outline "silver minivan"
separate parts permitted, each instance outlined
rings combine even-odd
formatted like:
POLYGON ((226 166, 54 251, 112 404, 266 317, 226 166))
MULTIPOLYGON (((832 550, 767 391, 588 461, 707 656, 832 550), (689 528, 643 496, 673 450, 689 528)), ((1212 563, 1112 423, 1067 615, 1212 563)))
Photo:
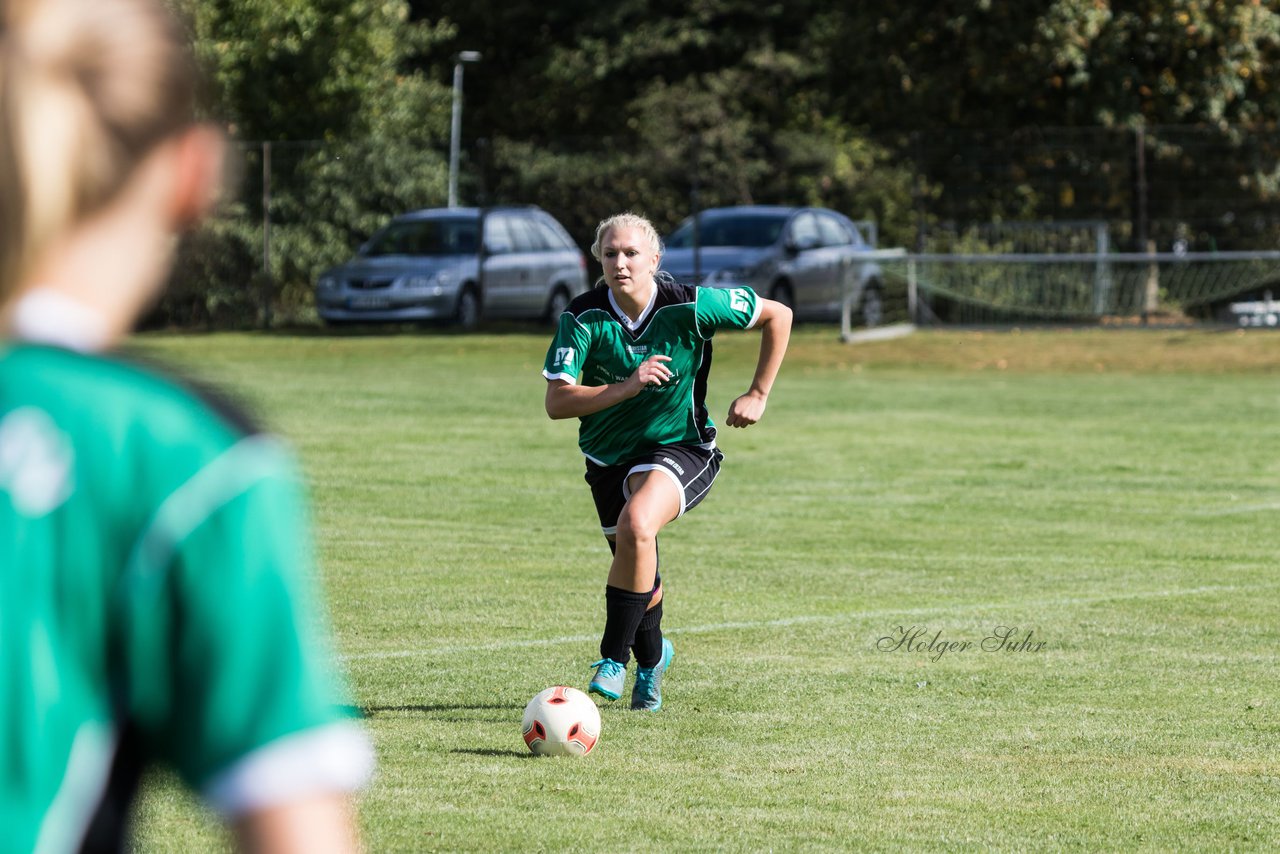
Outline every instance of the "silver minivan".
POLYGON ((482 318, 557 319, 572 298, 587 289, 586 260, 563 227, 548 213, 534 206, 515 207, 426 209, 396 217, 362 246, 354 258, 321 274, 316 280, 315 297, 319 318, 331 325, 346 323, 444 321, 472 329, 482 318))
POLYGON ((870 327, 880 324, 883 318, 883 275, 880 267, 865 256, 875 247, 852 220, 835 211, 822 208, 770 206, 738 206, 704 210, 683 222, 666 240, 661 266, 678 281, 718 287, 750 286, 759 294, 784 303, 794 309, 797 319, 839 320, 844 298, 849 297, 863 324, 870 327))

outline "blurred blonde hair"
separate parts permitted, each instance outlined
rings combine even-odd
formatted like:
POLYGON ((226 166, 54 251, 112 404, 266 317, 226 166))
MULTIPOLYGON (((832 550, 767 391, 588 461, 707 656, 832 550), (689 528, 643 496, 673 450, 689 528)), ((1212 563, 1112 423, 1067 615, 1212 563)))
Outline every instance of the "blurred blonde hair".
POLYGON ((642 216, 631 212, 624 212, 609 217, 601 221, 596 229, 595 240, 590 249, 591 253, 597 260, 601 260, 601 242, 606 232, 613 228, 635 228, 643 232, 651 245, 655 253, 662 254, 664 248, 661 239, 656 230, 649 220, 642 216))
POLYGON ((61 235, 111 202, 153 147, 194 121, 196 74, 183 28, 160 0, 0 0, 0 188, 0 301, 8 299, 34 259, 61 235))

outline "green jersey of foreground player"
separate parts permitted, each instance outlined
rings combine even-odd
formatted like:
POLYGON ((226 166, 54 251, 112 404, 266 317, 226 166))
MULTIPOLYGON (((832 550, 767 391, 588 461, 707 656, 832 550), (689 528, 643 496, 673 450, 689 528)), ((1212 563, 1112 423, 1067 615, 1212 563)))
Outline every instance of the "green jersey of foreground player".
POLYGON ((182 31, 160 0, 6 0, 0 7, 0 361, 0 710, 0 849, 47 852, 120 850, 141 768, 154 760, 171 766, 232 824, 243 849, 267 852, 344 852, 358 849, 349 795, 367 781, 374 761, 367 735, 345 709, 325 649, 309 574, 306 521, 290 456, 238 417, 172 380, 103 354, 125 335, 166 278, 177 232, 197 220, 214 196, 224 143, 217 131, 192 123, 195 82, 182 31))
POLYGON ((759 359, 750 389, 731 403, 725 423, 740 429, 759 422, 785 353, 791 326, 791 311, 781 303, 759 297, 749 288, 717 289, 678 284, 658 270, 663 246, 652 224, 635 214, 620 214, 600 222, 591 252, 603 266, 603 285, 575 299, 562 315, 545 363, 546 411, 552 419, 580 418, 579 445, 586 458, 586 476, 613 556, 607 579, 605 624, 590 691, 613 701, 624 693, 626 667, 633 651, 638 665, 630 702, 633 709, 657 711, 662 705, 661 681, 673 658, 673 646, 661 632, 663 590, 659 570, 658 535, 665 526, 698 504, 712 487, 723 456, 716 446, 716 429, 705 407, 712 338, 718 329, 762 329, 759 359))

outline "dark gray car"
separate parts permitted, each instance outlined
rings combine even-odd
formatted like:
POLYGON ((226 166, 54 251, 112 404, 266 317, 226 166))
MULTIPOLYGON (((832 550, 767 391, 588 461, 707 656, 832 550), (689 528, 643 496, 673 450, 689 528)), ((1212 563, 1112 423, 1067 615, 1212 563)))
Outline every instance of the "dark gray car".
POLYGON ((396 217, 362 246, 354 258, 319 275, 315 290, 317 311, 325 323, 431 321, 451 321, 465 328, 473 328, 480 318, 556 319, 573 297, 586 290, 586 260, 562 226, 551 215, 536 207, 426 209, 396 217))
POLYGON ((759 294, 791 306, 799 319, 838 320, 845 293, 853 294, 853 305, 866 326, 877 326, 883 319, 883 287, 880 267, 864 256, 874 248, 850 219, 834 211, 820 208, 771 206, 739 206, 704 210, 698 214, 696 234, 694 218, 687 218, 666 240, 661 266, 678 281, 718 287, 749 286, 759 294))

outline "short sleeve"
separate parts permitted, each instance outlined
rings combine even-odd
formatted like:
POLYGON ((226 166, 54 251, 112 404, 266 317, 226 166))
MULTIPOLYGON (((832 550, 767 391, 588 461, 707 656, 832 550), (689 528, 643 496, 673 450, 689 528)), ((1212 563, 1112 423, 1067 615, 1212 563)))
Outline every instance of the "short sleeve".
POLYGON ((582 370, 582 363, 590 344, 589 330, 571 313, 565 312, 560 317, 556 333, 547 353, 542 374, 549 381, 561 379, 575 385, 582 370))
POLYGON ((710 337, 716 329, 747 329, 753 327, 758 318, 760 307, 760 300, 753 290, 745 287, 725 289, 698 287, 696 299, 696 308, 698 328, 703 331, 704 337, 710 337))
POLYGON ((162 507, 135 564, 132 589, 135 626, 150 626, 150 631, 133 637, 131 663, 135 681, 132 712, 163 758, 172 763, 191 786, 208 791, 221 780, 236 779, 236 768, 254 767, 253 781, 270 780, 270 791, 249 797, 222 784, 222 802, 213 806, 240 812, 320 791, 348 791, 362 786, 372 768, 372 756, 364 730, 352 721, 353 711, 333 662, 328 631, 313 577, 309 525, 294 469, 277 443, 262 436, 243 440, 186 482, 162 507), (278 750, 276 746, 303 735, 325 733, 323 750, 278 750))

